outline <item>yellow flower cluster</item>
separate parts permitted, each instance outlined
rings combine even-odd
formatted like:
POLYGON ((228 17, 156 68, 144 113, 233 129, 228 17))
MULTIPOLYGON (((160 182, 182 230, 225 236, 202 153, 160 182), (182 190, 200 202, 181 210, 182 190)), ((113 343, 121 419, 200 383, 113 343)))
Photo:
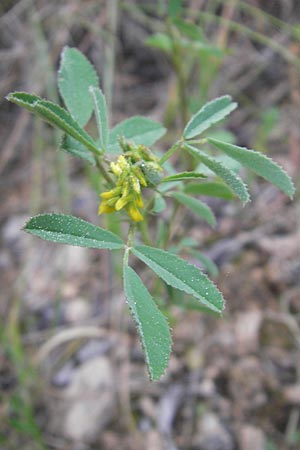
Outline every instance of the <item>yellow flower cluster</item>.
POLYGON ((143 208, 144 205, 141 193, 141 187, 147 187, 147 182, 143 174, 139 167, 131 164, 123 155, 118 157, 117 162, 111 162, 110 165, 112 173, 117 177, 116 187, 106 192, 100 194, 102 201, 99 207, 99 214, 106 213, 111 213, 125 208, 130 217, 136 222, 142 221, 143 217, 139 208, 143 208))

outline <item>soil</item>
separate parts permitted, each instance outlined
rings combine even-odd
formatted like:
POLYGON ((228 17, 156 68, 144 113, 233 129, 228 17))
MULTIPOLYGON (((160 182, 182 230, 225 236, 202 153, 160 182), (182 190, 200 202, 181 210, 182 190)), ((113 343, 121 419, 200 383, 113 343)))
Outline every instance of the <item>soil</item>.
MULTIPOLYGON (((166 55, 144 44, 152 32, 166 29, 156 10, 165 2, 130 1, 120 2, 115 36, 111 34, 110 16, 114 2, 74 0, 64 2, 40 0, 3 0, 0 7, 0 134, 2 143, 0 157, 1 185, 0 217, 1 233, 0 266, 0 445, 1 449, 122 450, 299 450, 300 444, 300 219, 299 190, 292 202, 270 184, 245 173, 241 174, 249 183, 252 202, 244 207, 236 201, 204 198, 217 215, 218 225, 213 231, 189 212, 183 216, 174 237, 187 234, 198 242, 198 247, 218 265, 219 274, 214 280, 227 300, 225 313, 220 319, 171 304, 169 313, 173 331, 173 352, 168 370, 160 382, 150 383, 135 328, 127 311, 119 280, 112 275, 118 260, 108 252, 54 245, 30 237, 20 230, 30 216, 40 212, 55 211, 67 212, 95 223, 102 223, 97 214, 99 183, 78 159, 62 156, 57 150, 57 137, 50 128, 3 98, 11 91, 29 91, 56 101, 55 75, 62 46, 77 46, 96 66, 101 79, 113 82, 112 125, 132 115, 144 115, 165 123, 170 130, 159 149, 164 152, 179 133, 181 123, 177 105, 176 75, 166 55), (114 68, 108 65, 110 55, 116 60, 114 68)), ((300 93, 299 1, 295 0, 232 2, 191 0, 184 3, 190 19, 196 20, 196 12, 205 12, 201 24, 210 43, 228 49, 214 76, 207 85, 205 101, 228 92, 239 102, 239 110, 225 123, 227 131, 235 134, 237 144, 265 151, 284 167, 299 188, 300 150, 299 117, 300 93), (246 29, 226 27, 229 19, 246 29), (225 21, 209 20, 209 13, 225 21)), ((198 80, 195 72, 187 88, 197 96, 198 80)), ((137 267, 144 279, 151 282, 143 267, 137 267)), ((205 83, 205 68, 201 69, 203 87, 205 83)))

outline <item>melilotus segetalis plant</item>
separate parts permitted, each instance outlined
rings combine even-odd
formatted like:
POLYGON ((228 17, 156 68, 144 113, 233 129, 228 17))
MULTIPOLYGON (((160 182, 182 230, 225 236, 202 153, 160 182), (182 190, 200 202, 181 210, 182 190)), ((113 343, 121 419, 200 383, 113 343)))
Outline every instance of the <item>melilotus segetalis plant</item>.
MULTIPOLYGON (((294 187, 288 175, 273 161, 261 153, 211 138, 206 131, 230 114, 238 105, 227 95, 217 98, 202 106, 187 123, 180 138, 163 154, 158 154, 153 147, 166 131, 162 125, 148 118, 135 116, 123 121, 111 129, 108 125, 105 97, 98 85, 98 77, 92 65, 77 49, 66 47, 62 52, 58 78, 58 86, 65 108, 32 94, 21 92, 10 93, 6 99, 27 109, 63 132, 60 149, 94 166, 102 180, 103 190, 100 194, 99 215, 117 214, 124 222, 119 235, 71 215, 53 213, 37 215, 29 220, 24 227, 25 231, 48 241, 86 247, 118 251, 123 262, 123 282, 126 299, 138 331, 151 380, 159 379, 167 367, 171 349, 171 335, 167 321, 146 287, 132 266, 132 255, 147 265, 167 285, 192 296, 206 310, 220 315, 224 307, 224 301, 221 293, 210 279, 196 266, 179 257, 171 248, 168 233, 160 240, 162 248, 156 248, 152 243, 149 224, 151 218, 151 228, 155 227, 155 217, 162 223, 166 218, 162 211, 167 205, 163 198, 169 197, 174 205, 173 221, 179 204, 185 206, 211 225, 215 225, 215 217, 211 209, 194 195, 207 195, 230 199, 237 197, 244 203, 249 202, 249 194, 246 186, 239 176, 211 151, 211 147, 271 182, 290 197, 294 195, 294 187), (200 165, 197 171, 177 172, 168 159, 176 152, 182 159, 187 151, 200 165), (98 137, 91 137, 84 128, 94 113, 98 132, 98 137)), ((170 230, 172 223, 165 223, 165 230, 170 230)))

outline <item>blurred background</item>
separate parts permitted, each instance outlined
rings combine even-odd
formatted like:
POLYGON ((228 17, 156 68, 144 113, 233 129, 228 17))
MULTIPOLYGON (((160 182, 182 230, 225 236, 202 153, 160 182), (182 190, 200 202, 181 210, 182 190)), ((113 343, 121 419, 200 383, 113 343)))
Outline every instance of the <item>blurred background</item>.
MULTIPOLYGON (((300 2, 296 0, 188 0, 184 1, 108 0, 0 0, 0 157, 1 185, 0 218, 1 225, 0 280, 0 450, 117 450, 298 450, 300 446, 300 219, 299 192, 300 144, 300 2), (210 197, 205 199, 217 215, 218 223, 214 230, 200 222, 190 213, 186 213, 178 227, 196 242, 196 247, 212 260, 207 269, 227 299, 227 308, 221 320, 202 314, 186 304, 169 305, 169 319, 173 329, 173 352, 168 370, 160 382, 151 383, 148 378, 142 353, 133 323, 127 311, 119 280, 113 274, 119 263, 105 251, 55 245, 32 238, 20 231, 24 223, 32 214, 51 211, 69 212, 95 223, 106 224, 97 214, 100 185, 93 171, 74 158, 57 151, 60 135, 26 111, 6 101, 5 96, 12 91, 27 91, 58 102, 56 75, 61 50, 66 45, 80 49, 96 67, 107 98, 111 125, 138 113, 162 122, 170 130, 156 148, 163 152, 179 137, 184 122, 205 102, 220 95, 229 94, 239 103, 239 109, 222 125, 215 130, 215 136, 264 152, 282 165, 295 181, 297 192, 292 202, 271 185, 242 172, 250 187, 252 202, 243 208, 240 203, 210 197), (174 57, 168 46, 168 35, 175 32, 180 57, 174 57), (169 19, 176 16, 179 25, 172 29, 169 19)), ((89 124, 92 133, 96 125, 89 124)))

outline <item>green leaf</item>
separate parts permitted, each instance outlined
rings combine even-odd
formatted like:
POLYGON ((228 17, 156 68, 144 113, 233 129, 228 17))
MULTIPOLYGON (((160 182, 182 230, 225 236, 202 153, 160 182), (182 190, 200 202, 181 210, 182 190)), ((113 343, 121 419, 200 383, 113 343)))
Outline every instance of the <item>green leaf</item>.
POLYGON ((109 129, 108 131, 107 109, 105 97, 102 91, 97 87, 91 87, 90 92, 92 96, 94 102, 96 119, 99 136, 101 149, 106 150, 108 143, 108 135, 109 129))
POLYGON ((180 203, 190 209, 196 214, 199 216, 208 223, 213 226, 216 224, 216 219, 214 214, 210 208, 204 203, 199 200, 180 192, 172 192, 172 197, 173 197, 180 203))
POLYGON ((184 237, 180 242, 180 247, 193 247, 198 245, 197 240, 191 237, 184 237))
POLYGON ((180 297, 176 296, 173 295, 172 300, 171 298, 172 304, 185 311, 191 310, 192 311, 196 311, 204 313, 214 317, 220 317, 222 313, 214 311, 213 311, 199 303, 198 300, 192 297, 189 297, 180 293, 180 297))
POLYGON ((168 284, 176 288, 194 296, 204 305, 216 312, 221 312, 224 307, 224 301, 221 293, 209 278, 200 271, 197 267, 178 257, 163 250, 158 249, 142 245, 132 248, 132 252, 147 265, 161 278, 168 284))
POLYGON ((72 155, 73 156, 78 157, 89 162, 92 166, 96 164, 95 159, 92 154, 88 151, 86 147, 68 135, 65 134, 62 139, 61 143, 60 144, 60 149, 72 155))
POLYGON ((181 33, 191 39, 196 41, 205 42, 205 39, 202 31, 200 26, 188 21, 182 19, 178 17, 177 18, 173 18, 172 22, 181 33))
POLYGON ((237 140, 237 139, 236 135, 231 132, 230 131, 223 128, 216 128, 212 130, 209 133, 212 138, 228 142, 232 144, 235 144, 237 140))
POLYGON ((166 207, 167 206, 166 202, 160 193, 156 193, 154 197, 154 204, 152 209, 151 210, 152 213, 157 214, 161 213, 166 207))
POLYGON ((133 269, 124 265, 124 286, 127 302, 137 327, 144 352, 151 380, 158 380, 164 373, 169 361, 171 346, 171 336, 167 321, 156 305, 147 289, 144 285, 139 277, 133 269))
POLYGON ((213 125, 219 122, 227 116, 231 112, 237 107, 237 103, 232 102, 230 96, 226 95, 221 97, 217 98, 206 104, 194 115, 192 117, 184 129, 183 136, 185 139, 189 139, 193 138, 209 128, 213 125))
POLYGON ((166 53, 170 54, 172 51, 172 42, 171 38, 167 35, 162 33, 155 33, 146 39, 145 42, 148 45, 154 48, 156 48, 166 53))
POLYGON ((270 182, 276 186, 291 198, 294 196, 295 188, 291 180, 291 179, 283 169, 271 159, 266 156, 265 155, 253 150, 216 140, 209 137, 208 142, 225 153, 231 158, 236 160, 245 167, 246 167, 270 182))
POLYGON ((82 144, 95 153, 100 154, 99 150, 96 144, 93 140, 78 124, 66 110, 55 104, 49 101, 41 100, 35 104, 34 112, 37 112, 41 117, 52 125, 56 126, 82 144))
POLYGON ((61 56, 60 67, 58 73, 58 85, 60 93, 68 110, 79 125, 83 126, 87 123, 91 116, 94 108, 94 104, 89 91, 90 86, 98 87, 98 81, 99 83, 97 74, 93 66, 81 52, 75 48, 71 48, 66 46, 63 50, 61 56))
POLYGON ((182 181, 194 179, 205 178, 207 177, 201 173, 197 172, 180 172, 182 173, 177 173, 173 175, 166 177, 161 180, 161 184, 162 183, 177 181, 182 181))
POLYGON ((168 3, 168 15, 173 18, 174 17, 179 14, 180 14, 182 7, 182 0, 169 0, 168 3))
POLYGON ((36 95, 23 92, 14 92, 7 95, 6 99, 18 105, 19 106, 23 107, 31 112, 34 112, 35 108, 35 104, 39 101, 43 99, 36 95))
POLYGON ((66 110, 62 108, 58 105, 34 95, 21 92, 15 92, 8 95, 7 99, 21 106, 34 113, 52 125, 57 127, 74 138, 76 140, 87 147, 88 149, 97 154, 100 153, 95 142, 93 140, 79 125, 66 110))
MULTIPOLYGON (((236 174, 240 171, 241 167, 242 167, 240 163, 226 155, 227 154, 222 154, 220 155, 214 156, 214 159, 222 164, 236 174)), ((204 168, 202 163, 200 163, 196 168, 196 170, 200 172, 200 171, 207 177, 213 175, 213 173, 209 168, 205 167, 204 168)))
POLYGON ((108 151, 113 153, 122 151, 118 143, 119 138, 122 137, 137 144, 142 144, 149 147, 153 144, 164 134, 165 134, 166 130, 161 124, 157 122, 147 118, 139 116, 134 116, 130 118, 125 120, 117 125, 111 130, 109 138, 109 142, 108 151))
POLYGON ((77 246, 104 249, 120 249, 124 247, 124 243, 118 236, 111 232, 76 217, 62 214, 51 213, 49 214, 41 214, 30 219, 24 226, 24 230, 29 233, 49 241, 77 246))
POLYGON ((197 158, 212 171, 225 182, 242 201, 244 203, 248 202, 250 199, 247 187, 243 182, 233 171, 229 169, 220 162, 214 158, 209 156, 202 151, 190 145, 185 145, 184 148, 197 158))
POLYGON ((184 188, 184 192, 191 194, 195 194, 215 197, 222 198, 227 200, 231 200, 235 198, 235 196, 231 189, 227 188, 229 187, 223 183, 217 182, 206 182, 204 183, 190 183, 184 188))

